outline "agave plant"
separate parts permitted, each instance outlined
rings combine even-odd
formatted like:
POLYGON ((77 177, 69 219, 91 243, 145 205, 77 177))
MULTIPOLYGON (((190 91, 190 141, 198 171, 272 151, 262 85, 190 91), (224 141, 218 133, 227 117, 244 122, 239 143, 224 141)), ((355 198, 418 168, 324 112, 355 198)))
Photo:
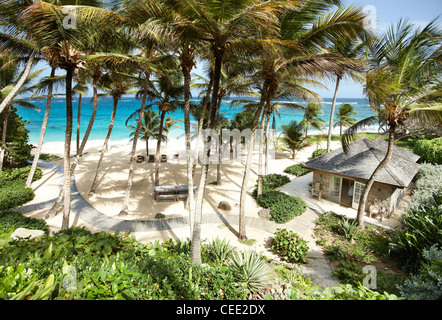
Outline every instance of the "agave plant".
POLYGON ((232 255, 235 249, 230 243, 230 242, 224 239, 220 239, 219 236, 211 241, 208 246, 208 253, 209 259, 213 262, 217 264, 222 264, 226 262, 232 255))
POLYGON ((352 240, 357 232, 358 228, 357 222, 354 220, 350 220, 344 217, 340 222, 339 220, 339 232, 348 240, 352 240))
POLYGON ((270 279, 270 273, 265 261, 257 252, 250 250, 246 250, 244 251, 239 251, 232 254, 231 263, 231 267, 234 273, 235 277, 237 281, 245 284, 246 286, 252 293, 264 289, 270 279))

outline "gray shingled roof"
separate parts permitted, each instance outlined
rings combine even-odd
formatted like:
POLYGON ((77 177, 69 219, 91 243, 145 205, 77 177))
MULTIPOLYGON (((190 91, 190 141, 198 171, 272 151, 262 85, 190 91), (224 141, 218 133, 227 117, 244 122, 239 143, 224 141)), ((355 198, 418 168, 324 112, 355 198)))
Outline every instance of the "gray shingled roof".
MULTIPOLYGON (((385 157, 388 145, 388 142, 381 139, 370 140, 365 138, 362 138, 351 144, 347 155, 344 153, 342 148, 338 149, 319 157, 305 163, 302 166, 311 170, 320 170, 362 179, 368 180, 378 165, 385 157)), ((400 187, 407 187, 421 166, 415 162, 420 158, 412 152, 408 150, 395 146, 393 150, 393 155, 390 161, 377 177, 376 181, 400 187)))

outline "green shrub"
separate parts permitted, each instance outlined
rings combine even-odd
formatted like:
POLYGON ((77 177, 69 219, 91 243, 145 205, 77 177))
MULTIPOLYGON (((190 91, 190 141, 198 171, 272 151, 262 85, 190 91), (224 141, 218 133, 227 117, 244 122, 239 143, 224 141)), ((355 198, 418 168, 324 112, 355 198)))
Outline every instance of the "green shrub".
POLYGON ((413 191, 412 200, 410 204, 410 209, 416 209, 422 205, 435 204, 433 196, 434 193, 438 193, 442 191, 442 165, 424 164, 423 163, 417 174, 415 182, 416 187, 413 191))
MULTIPOLYGON (((272 191, 276 188, 280 187, 289 182, 290 182, 290 178, 288 176, 279 174, 271 174, 263 176, 262 181, 262 192, 263 194, 267 192, 272 191)), ((255 188, 252 195, 256 200, 257 197, 257 187, 255 187, 255 188)))
POLYGON ((221 238, 217 237, 210 242, 209 242, 207 246, 207 250, 208 260, 213 263, 217 265, 219 265, 223 264, 228 261, 234 251, 235 248, 230 244, 230 242, 224 239, 219 239, 221 238))
POLYGON ((398 287, 402 296, 409 298, 416 298, 422 300, 435 300, 441 297, 442 291, 442 249, 436 245, 434 245, 429 249, 424 249, 422 254, 424 262, 422 266, 417 273, 404 280, 398 287))
POLYGON ((423 251, 430 248, 433 245, 438 245, 442 247, 442 191, 438 194, 434 194, 434 204, 432 203, 408 210, 400 219, 401 224, 401 228, 394 233, 391 245, 392 251, 398 259, 404 269, 407 271, 415 272, 420 268, 423 257, 423 251))
MULTIPOLYGON (((26 167, 16 168, 9 168, 1 171, 0 174, 0 181, 25 180, 26 180, 29 174, 31 167, 32 166, 24 166, 26 167)), ((37 180, 41 179, 42 175, 41 168, 37 167, 34 174, 33 181, 37 181, 37 180)))
POLYGON ((25 181, 19 180, 14 180, 12 181, 2 181, 0 188, 0 211, 15 208, 33 199, 35 195, 32 189, 25 187, 25 181))
POLYGON ((358 226, 356 221, 355 220, 351 220, 344 217, 343 217, 339 223, 339 231, 341 235, 343 235, 346 240, 352 240, 355 236, 358 230, 358 226))
POLYGON ((0 234, 10 234, 18 228, 25 228, 35 230, 41 230, 48 234, 49 228, 44 220, 23 216, 20 212, 9 210, 0 212, 0 234))
POLYGON ((413 152, 421 157, 420 161, 423 161, 434 164, 438 164, 438 165, 442 164, 442 137, 441 137, 430 140, 418 140, 413 148, 413 152))
POLYGON ((327 149, 315 149, 317 150, 313 151, 312 155, 312 159, 314 159, 323 155, 327 153, 327 149))
POLYGON ((290 166, 285 169, 284 168, 284 172, 289 174, 294 175, 298 177, 308 174, 310 171, 310 170, 302 168, 299 163, 294 165, 290 166))
POLYGON ((301 262, 306 263, 306 254, 308 250, 307 242, 298 235, 292 231, 285 229, 276 229, 275 236, 272 241, 272 250, 276 253, 280 255, 284 260, 288 262, 292 262, 296 263, 301 262))
POLYGON ((307 206, 304 200, 300 198, 291 196, 286 194, 282 192, 273 190, 264 193, 259 197, 257 201, 259 205, 264 208, 270 208, 271 220, 280 223, 285 223, 290 220, 297 216, 301 215, 307 210, 307 206))
POLYGON ((249 290, 253 293, 263 289, 267 286, 268 281, 270 280, 269 269, 264 258, 254 251, 250 250, 246 250, 244 251, 240 251, 233 253, 231 260, 231 268, 234 274, 236 281, 245 284, 248 290, 249 290))

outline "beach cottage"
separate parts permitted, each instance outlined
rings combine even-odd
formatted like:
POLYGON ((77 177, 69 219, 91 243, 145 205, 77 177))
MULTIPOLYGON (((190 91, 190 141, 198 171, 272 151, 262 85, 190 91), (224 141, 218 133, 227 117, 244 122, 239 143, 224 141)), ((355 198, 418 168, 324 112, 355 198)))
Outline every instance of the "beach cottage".
MULTIPOLYGON (((333 151, 305 163, 302 167, 313 171, 312 194, 347 207, 357 209, 361 195, 365 185, 376 168, 386 155, 388 142, 381 139, 370 140, 362 138, 351 144, 348 154, 344 153, 342 148, 333 151)), ((371 211, 375 206, 382 205, 389 215, 395 210, 401 201, 405 191, 421 166, 415 162, 420 158, 410 151, 395 146, 392 157, 386 167, 380 172, 373 185, 367 199, 366 211, 371 211)))

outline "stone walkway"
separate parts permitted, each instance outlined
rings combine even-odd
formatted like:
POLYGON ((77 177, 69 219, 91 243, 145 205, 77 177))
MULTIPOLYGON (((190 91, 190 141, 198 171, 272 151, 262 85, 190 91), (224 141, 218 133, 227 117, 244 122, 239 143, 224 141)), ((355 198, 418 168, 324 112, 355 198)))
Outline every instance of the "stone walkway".
MULTIPOLYGON (((332 268, 324 256, 321 250, 315 243, 313 236, 314 221, 324 213, 317 210, 317 208, 312 209, 308 200, 307 202, 309 207, 303 215, 295 218, 289 222, 283 225, 279 225, 273 222, 259 218, 245 216, 245 222, 248 228, 253 228, 265 231, 269 233, 274 233, 277 228, 284 228, 289 229, 297 233, 307 241, 310 248, 307 257, 308 263, 301 266, 302 271, 312 279, 313 284, 318 285, 323 288, 338 285, 336 277, 332 274, 332 268)), ((72 181, 71 210, 76 216, 89 225, 100 229, 114 232, 119 229, 121 232, 128 231, 132 233, 143 232, 155 232, 187 227, 189 223, 188 217, 184 217, 172 218, 164 220, 145 221, 133 220, 126 220, 110 217, 92 207, 81 195, 75 185, 75 176, 73 176, 72 181)), ((203 215, 203 224, 223 224, 229 227, 238 225, 238 216, 230 214, 210 213, 203 215)), ((16 209, 22 213, 26 213, 42 209, 49 208, 55 203, 55 199, 48 201, 26 205, 16 209)), ((62 188, 64 182, 63 167, 59 165, 44 161, 39 161, 38 165, 56 172, 60 177, 59 187, 62 188)))

